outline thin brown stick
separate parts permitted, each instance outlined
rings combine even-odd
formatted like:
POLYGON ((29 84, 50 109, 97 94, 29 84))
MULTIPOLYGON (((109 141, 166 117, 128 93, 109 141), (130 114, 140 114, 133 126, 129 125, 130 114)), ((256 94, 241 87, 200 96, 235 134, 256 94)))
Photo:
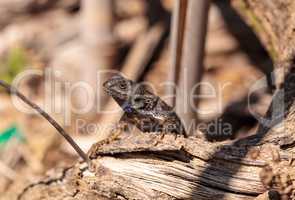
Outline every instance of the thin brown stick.
MULTIPOLYGON (((184 34, 182 55, 181 60, 181 69, 179 75, 178 86, 179 90, 176 96, 176 111, 179 115, 183 121, 187 129, 197 118, 197 114, 195 110, 192 105, 197 106, 199 100, 194 98, 194 102, 191 102, 191 92, 194 92, 194 95, 198 95, 200 91, 200 87, 196 87, 201 81, 203 73, 203 62, 205 51, 205 43, 207 30, 208 16, 209 11, 210 1, 206 0, 189 0, 188 2, 187 11, 184 34), (188 107, 184 107, 185 104, 188 107)), ((192 130, 187 130, 188 135, 193 135, 193 129, 189 128, 192 130)))
POLYGON ((9 84, 1 80, 0 81, 0 86, 4 87, 7 91, 8 93, 13 94, 20 98, 20 99, 31 107, 39 113, 47 120, 48 120, 51 125, 56 128, 56 129, 69 143, 75 150, 82 159, 90 166, 91 162, 91 161, 85 152, 83 152, 83 151, 72 138, 55 120, 48 114, 37 105, 28 99, 21 93, 15 88, 9 84))
MULTIPOLYGON (((174 3, 173 16, 171 26, 170 47, 170 63, 169 68, 168 81, 171 83, 177 83, 178 78, 177 76, 180 71, 180 66, 182 54, 183 44, 183 39, 185 26, 185 22, 187 6, 188 3, 187 0, 175 0, 174 3)), ((175 105, 175 101, 176 101, 174 96, 175 92, 175 88, 171 87, 167 87, 167 95, 174 97, 170 99, 168 99, 167 103, 174 107, 175 105)))

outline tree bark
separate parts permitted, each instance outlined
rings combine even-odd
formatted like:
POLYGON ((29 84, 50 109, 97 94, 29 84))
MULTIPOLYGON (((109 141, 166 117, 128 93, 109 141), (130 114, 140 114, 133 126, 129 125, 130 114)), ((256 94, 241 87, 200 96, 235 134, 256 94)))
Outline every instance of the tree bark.
MULTIPOLYGON (((117 129, 112 133, 118 137, 114 140, 103 141, 95 144, 88 153, 96 167, 95 173, 90 172, 85 163, 78 163, 74 166, 54 173, 49 178, 28 186, 20 192, 14 192, 8 191, 9 199, 29 200, 38 199, 157 199, 161 200, 180 199, 196 199, 200 200, 217 199, 251 199, 263 197, 267 189, 273 189, 289 197, 293 194, 293 181, 289 177, 294 177, 294 164, 287 161, 292 158, 293 149, 290 142, 294 135, 292 131, 280 132, 268 131, 266 135, 262 132, 255 136, 232 142, 220 142, 212 143, 205 141, 202 137, 198 138, 193 137, 189 138, 177 137, 170 135, 160 136, 154 133, 142 133, 136 130, 128 130, 117 129)), ((295 118, 290 116, 285 119, 286 123, 292 125, 295 118)))
POLYGON ((232 5, 254 30, 261 40, 267 49, 274 61, 292 60, 294 56, 294 47, 295 41, 294 34, 295 26, 294 21, 295 13, 294 15, 295 3, 293 0, 232 0, 232 5))

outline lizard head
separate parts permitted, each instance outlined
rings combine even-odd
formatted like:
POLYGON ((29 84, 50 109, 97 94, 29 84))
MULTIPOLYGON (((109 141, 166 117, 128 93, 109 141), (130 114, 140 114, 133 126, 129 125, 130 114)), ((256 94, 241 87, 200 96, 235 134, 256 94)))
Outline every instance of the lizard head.
POLYGON ((123 102, 127 101, 130 95, 131 95, 133 82, 132 81, 127 79, 120 75, 116 75, 112 77, 103 84, 104 90, 118 102, 123 102))

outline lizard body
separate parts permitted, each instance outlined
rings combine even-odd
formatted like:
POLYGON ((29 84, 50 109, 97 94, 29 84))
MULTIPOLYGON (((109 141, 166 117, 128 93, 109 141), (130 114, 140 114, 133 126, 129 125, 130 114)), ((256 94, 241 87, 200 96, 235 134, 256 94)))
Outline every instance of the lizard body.
POLYGON ((172 107, 168 105, 162 100, 157 96, 150 92, 147 87, 142 84, 136 83, 123 77, 119 75, 115 75, 103 84, 105 90, 119 105, 124 111, 124 115, 121 119, 135 125, 138 128, 143 132, 161 132, 179 134, 186 136, 185 129, 176 113, 174 112, 172 107))

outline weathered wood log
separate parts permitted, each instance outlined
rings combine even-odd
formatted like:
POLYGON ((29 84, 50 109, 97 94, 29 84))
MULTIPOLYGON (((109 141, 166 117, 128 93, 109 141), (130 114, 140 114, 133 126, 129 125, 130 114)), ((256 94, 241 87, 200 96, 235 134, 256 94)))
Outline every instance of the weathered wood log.
MULTIPOLYGON (((130 132, 119 129, 114 134, 119 135, 116 140, 101 142, 93 146, 89 153, 91 158, 97 166, 95 173, 89 172, 85 163, 79 163, 54 175, 49 178, 28 186, 19 193, 9 193, 9 199, 17 199, 21 200, 30 199, 98 199, 192 199, 204 200, 211 199, 253 199, 267 190, 268 179, 272 181, 283 174, 292 177, 294 170, 290 170, 294 167, 285 160, 292 157, 288 151, 280 149, 276 141, 262 138, 258 143, 257 138, 248 138, 234 142, 222 142, 212 143, 204 141, 203 138, 184 138, 171 135, 160 136, 156 134, 143 134, 135 129, 130 132), (275 174, 281 166, 285 169, 284 173, 275 174), (260 174, 264 169, 264 175, 260 174), (281 158, 275 156, 280 154, 281 158)), ((294 191, 289 187, 293 184, 287 178, 284 184, 278 182, 276 186, 277 189, 294 191)), ((289 135, 280 135, 281 139, 289 135)))
POLYGON ((263 43, 272 57, 274 61, 292 60, 294 56, 294 47, 295 41, 294 34, 295 28, 294 19, 295 15, 294 14, 295 2, 291 0, 231 0, 233 6, 249 24, 252 27, 263 43))

